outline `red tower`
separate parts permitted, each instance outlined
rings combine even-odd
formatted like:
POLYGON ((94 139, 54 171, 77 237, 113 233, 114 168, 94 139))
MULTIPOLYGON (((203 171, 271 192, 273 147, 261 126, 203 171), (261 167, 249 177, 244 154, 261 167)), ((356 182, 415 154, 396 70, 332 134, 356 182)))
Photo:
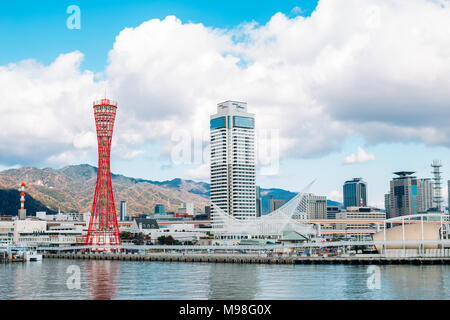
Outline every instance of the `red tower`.
POLYGON ((121 240, 117 220, 112 187, 110 168, 110 153, 113 130, 117 106, 117 103, 107 99, 103 99, 94 102, 93 106, 96 126, 98 145, 98 167, 97 180, 87 236, 86 237, 85 245, 121 245, 121 240))

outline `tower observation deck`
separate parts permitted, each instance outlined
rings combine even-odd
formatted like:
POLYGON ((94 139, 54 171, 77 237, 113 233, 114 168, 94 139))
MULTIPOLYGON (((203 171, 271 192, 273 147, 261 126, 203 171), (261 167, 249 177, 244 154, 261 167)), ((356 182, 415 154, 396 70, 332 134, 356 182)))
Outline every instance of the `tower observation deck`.
POLYGON ((112 187, 110 167, 110 157, 111 143, 117 107, 117 103, 108 99, 101 99, 93 103, 98 145, 98 168, 97 179, 90 219, 85 245, 100 245, 98 246, 121 245, 121 240, 117 220, 112 187))

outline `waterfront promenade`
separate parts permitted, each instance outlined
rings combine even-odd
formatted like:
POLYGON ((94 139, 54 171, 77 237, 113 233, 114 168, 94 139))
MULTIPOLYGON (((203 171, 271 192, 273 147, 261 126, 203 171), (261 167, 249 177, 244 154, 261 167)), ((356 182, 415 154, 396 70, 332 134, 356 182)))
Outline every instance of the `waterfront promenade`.
POLYGON ((166 245, 132 245, 112 246, 102 249, 95 246, 63 247, 58 248, 50 247, 42 247, 37 249, 42 253, 45 258, 100 260, 113 260, 183 262, 237 263, 264 264, 419 264, 450 264, 450 240, 440 240, 438 241, 354 241, 306 243, 285 245, 237 245, 207 246, 193 245, 189 246, 179 245, 170 246, 166 245), (397 242, 404 245, 404 249, 383 249, 381 253, 375 254, 358 254, 351 248, 364 247, 372 247, 379 245, 384 248, 397 242), (426 244, 435 244, 441 248, 435 249, 425 249, 426 244), (406 249, 408 245, 417 245, 417 249, 406 249), (102 251, 93 252, 93 250, 98 250, 102 251))
POLYGON ((255 254, 216 254, 194 253, 187 254, 177 253, 126 254, 122 253, 59 253, 53 254, 47 253, 43 255, 43 259, 71 259, 94 260, 110 260, 133 261, 149 261, 172 262, 192 262, 215 263, 235 263, 240 264, 244 263, 253 264, 354 264, 375 264, 379 265, 400 264, 426 265, 433 264, 450 264, 450 257, 436 256, 389 256, 376 254, 372 255, 338 256, 295 256, 291 255, 267 256, 255 254))

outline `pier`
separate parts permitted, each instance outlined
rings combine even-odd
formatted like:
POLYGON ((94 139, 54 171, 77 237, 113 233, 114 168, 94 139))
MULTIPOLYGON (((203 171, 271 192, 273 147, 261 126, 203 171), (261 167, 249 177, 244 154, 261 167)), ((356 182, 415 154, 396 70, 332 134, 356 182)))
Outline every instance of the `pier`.
POLYGON ((92 260, 108 260, 131 261, 145 261, 174 262, 221 263, 250 264, 326 264, 377 265, 407 264, 416 265, 450 264, 450 257, 393 257, 377 255, 372 255, 327 257, 313 256, 291 256, 287 255, 277 256, 265 256, 245 254, 190 254, 168 253, 134 254, 114 253, 47 253, 43 255, 43 259, 69 259, 92 260))

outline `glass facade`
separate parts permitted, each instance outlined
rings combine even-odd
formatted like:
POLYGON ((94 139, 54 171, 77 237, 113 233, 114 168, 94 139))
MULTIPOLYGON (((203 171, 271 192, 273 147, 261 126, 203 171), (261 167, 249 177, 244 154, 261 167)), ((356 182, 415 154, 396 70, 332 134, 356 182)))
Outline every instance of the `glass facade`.
POLYGON ((355 178, 352 180, 346 181, 343 187, 343 192, 344 208, 351 207, 356 207, 367 206, 367 184, 360 178, 355 178))
POLYGON ((154 213, 157 214, 163 214, 165 213, 165 209, 164 205, 158 204, 156 206, 155 204, 154 213))
POLYGON ((249 117, 235 116, 233 118, 233 127, 237 127, 244 128, 254 129, 254 118, 249 117))
POLYGON ((225 128, 225 117, 221 117, 217 118, 210 120, 210 129, 212 130, 214 129, 225 128))

